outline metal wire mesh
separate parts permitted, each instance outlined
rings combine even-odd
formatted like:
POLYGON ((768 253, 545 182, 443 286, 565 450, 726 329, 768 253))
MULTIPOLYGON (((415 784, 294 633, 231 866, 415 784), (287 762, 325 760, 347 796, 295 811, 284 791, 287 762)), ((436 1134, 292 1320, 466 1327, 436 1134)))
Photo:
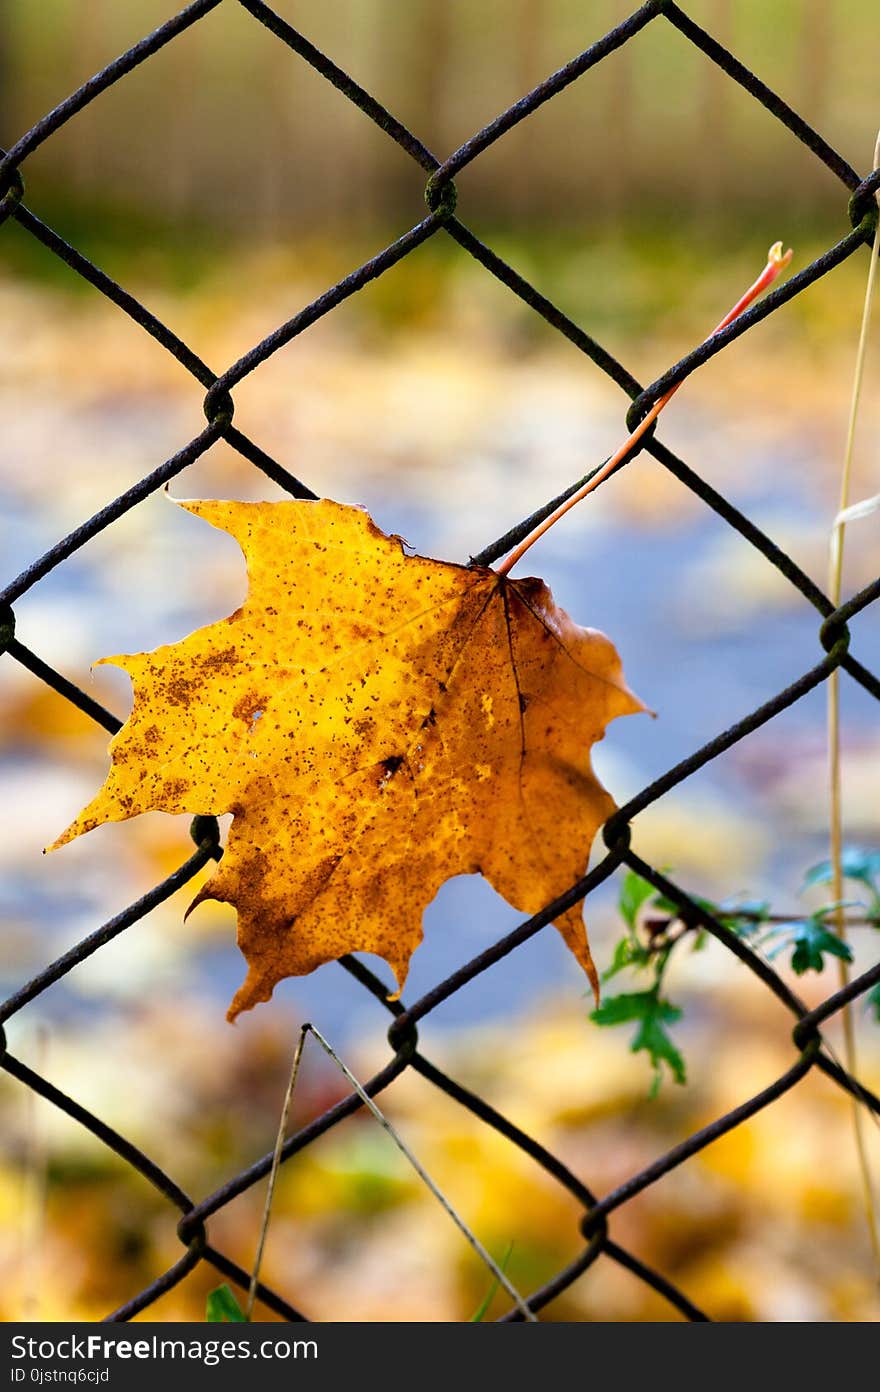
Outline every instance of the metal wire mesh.
MULTIPOLYGON (((0 224, 10 218, 161 344, 204 388, 205 428, 167 460, 60 540, 0 592, 0 650, 112 733, 120 727, 115 717, 16 638, 12 604, 80 548, 210 449, 220 438, 295 498, 316 496, 234 425, 233 389, 279 349, 432 237, 447 235, 618 385, 630 402, 625 421, 633 429, 663 392, 871 242, 876 224, 880 170, 863 178, 776 94, 673 2, 651 0, 502 113, 442 161, 355 80, 261 0, 197 0, 126 51, 35 124, 0 160, 0 224), (425 170, 428 214, 218 374, 141 303, 25 206, 21 167, 72 116, 223 3, 240 5, 291 51, 291 63, 306 62, 425 170), (656 21, 671 25, 784 126, 825 165, 847 190, 851 232, 647 387, 468 228, 457 214, 454 177, 510 130, 656 21)), ((648 1284, 690 1321, 710 1318, 683 1291, 613 1240, 611 1215, 636 1195, 766 1107, 817 1069, 878 1116, 880 1101, 835 1061, 820 1032, 823 1024, 880 981, 880 963, 809 1011, 767 962, 733 931, 630 848, 631 823, 648 806, 820 685, 838 668, 880 700, 880 680, 850 653, 849 621, 880 597, 880 578, 837 608, 776 544, 657 438, 652 426, 629 458, 645 450, 772 564, 818 613, 819 660, 797 680, 657 779, 611 817, 602 830, 607 853, 590 872, 553 903, 441 981, 411 1006, 387 999, 385 985, 354 957, 340 965, 389 1010, 391 1059, 365 1086, 375 1098, 406 1070, 414 1070, 524 1152, 582 1205, 582 1248, 577 1258, 527 1298, 532 1311, 544 1309, 600 1258, 617 1263, 648 1284), (585 897, 622 865, 636 871, 678 906, 683 921, 712 933, 787 1008, 793 1018, 791 1066, 769 1086, 696 1132, 600 1198, 553 1153, 431 1062, 418 1048, 417 1024, 448 998, 585 897)), ((7 1051, 1 1029, 3 1069, 84 1127, 143 1176, 181 1215, 177 1230, 184 1250, 178 1261, 106 1318, 129 1320, 205 1261, 243 1288, 249 1274, 208 1241, 208 1219, 268 1174, 270 1154, 196 1202, 139 1147, 7 1051)), ((0 1027, 70 971, 137 922, 222 853, 217 822, 200 816, 191 824, 196 850, 176 872, 47 967, 0 1006, 0 1027)), ((352 1093, 286 1140, 281 1156, 286 1161, 361 1107, 352 1093)), ((525 535, 559 501, 555 499, 473 559, 489 565, 525 535)), ((279 1293, 260 1284, 259 1299, 289 1321, 308 1318, 279 1293)))

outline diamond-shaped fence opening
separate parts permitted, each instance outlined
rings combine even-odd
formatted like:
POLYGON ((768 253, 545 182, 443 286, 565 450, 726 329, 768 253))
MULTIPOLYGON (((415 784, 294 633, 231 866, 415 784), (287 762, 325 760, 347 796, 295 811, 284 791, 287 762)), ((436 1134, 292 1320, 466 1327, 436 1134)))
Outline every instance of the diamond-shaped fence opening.
MULTIPOLYGON (((0 650, 108 731, 120 728, 115 716, 15 636, 14 605, 66 560, 222 440, 295 498, 313 498, 313 491, 235 424, 235 389, 277 351, 432 238, 447 237, 622 389, 629 428, 639 422, 665 391, 871 242, 876 224, 880 170, 863 179, 803 118, 673 2, 649 0, 602 38, 560 68, 442 160, 352 77, 261 0, 198 0, 123 53, 29 129, 0 160, 0 222, 11 221, 148 333, 189 372, 204 395, 205 426, 176 452, 70 532, 7 584, 0 597, 0 650), (278 326, 233 363, 208 365, 142 303, 39 218, 29 207, 24 186, 28 159, 78 112, 223 4, 239 5, 287 50, 291 68, 305 63, 383 132, 423 172, 426 204, 391 243, 278 326), (590 72, 654 24, 670 25, 790 132, 839 182, 852 230, 729 326, 646 386, 602 346, 470 229, 457 199, 455 178, 510 131, 590 72)), ((880 1100, 840 1065, 824 1041, 821 1026, 880 982, 879 964, 808 1011, 764 957, 666 875, 642 859, 633 847, 640 812, 841 670, 873 697, 880 698, 880 679, 851 652, 850 621, 880 597, 880 578, 836 608, 785 552, 660 440, 652 427, 629 458, 644 450, 768 561, 816 612, 816 661, 800 677, 638 793, 603 826, 604 855, 567 893, 459 968, 410 1005, 387 999, 385 985, 356 958, 339 963, 390 1015, 390 1059, 365 1086, 377 1098, 407 1070, 413 1070, 518 1148, 582 1205, 581 1250, 576 1259, 527 1297, 532 1312, 542 1311, 595 1263, 615 1262, 654 1289, 688 1320, 708 1319, 695 1301, 614 1239, 614 1211, 819 1070, 870 1112, 880 1114, 880 1100), (432 1063, 419 1048, 418 1024, 447 999, 537 933, 566 906, 580 902, 622 866, 636 872, 672 901, 687 924, 701 927, 720 941, 791 1014, 791 1066, 771 1084, 689 1136, 607 1194, 598 1195, 554 1153, 432 1063)), ((269 1155, 199 1199, 186 1194, 145 1152, 5 1048, 0 1060, 6 1073, 65 1113, 139 1173, 179 1215, 180 1258, 137 1294, 128 1292, 110 1319, 128 1319, 149 1306, 202 1262, 244 1288, 249 1274, 210 1242, 209 1218, 266 1177, 272 1160, 269 1155)), ((195 850, 176 872, 77 944, 6 1000, 0 1009, 3 1024, 223 854, 216 820, 198 816, 191 826, 195 850)), ((287 1139, 281 1156, 286 1162, 363 1105, 352 1092, 287 1139)), ((526 535, 553 507, 554 499, 496 541, 489 540, 475 560, 490 565, 526 535)), ((269 1309, 292 1321, 308 1318, 280 1293, 261 1285, 258 1296, 269 1309)), ((523 1317, 515 1307, 504 1319, 523 1317)))

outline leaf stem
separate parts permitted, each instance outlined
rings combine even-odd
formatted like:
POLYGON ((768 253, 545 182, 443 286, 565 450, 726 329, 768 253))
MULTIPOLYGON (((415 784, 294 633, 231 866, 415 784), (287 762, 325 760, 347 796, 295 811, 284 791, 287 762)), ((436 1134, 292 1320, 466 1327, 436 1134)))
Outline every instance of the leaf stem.
MULTIPOLYGON (((512 568, 541 537, 574 506, 596 488, 618 467, 644 435, 683 383, 679 381, 660 397, 623 443, 596 473, 537 526, 510 554, 496 569, 498 574, 507 576, 512 568)), ((777 241, 770 249, 766 266, 760 275, 719 323, 705 341, 715 336, 748 308, 769 286, 791 259, 791 250, 783 252, 782 243, 777 241)))
MULTIPOLYGON (((873 240, 859 335, 841 477, 838 513, 832 530, 829 561, 828 592, 834 607, 840 606, 846 521, 842 514, 848 510, 855 440, 864 375, 869 325, 875 289, 880 236, 880 223, 873 240)), ((843 899, 843 834, 839 672, 836 668, 828 677, 827 702, 829 787, 829 836, 834 900, 843 899)), ((880 1228, 860 1103, 855 1097, 852 1101, 852 1118, 865 1212, 876 1268, 880 1276, 880 1228)), ((847 1004, 841 1013, 846 1070, 854 1076, 857 1071, 857 1049, 852 1009, 847 1004)), ((838 936, 845 941, 847 924, 840 907, 834 916, 834 926, 838 936)), ((848 963, 841 958, 838 965, 841 987, 849 983, 848 963)), ((880 136, 879 132, 874 152, 874 168, 880 167, 880 136)))

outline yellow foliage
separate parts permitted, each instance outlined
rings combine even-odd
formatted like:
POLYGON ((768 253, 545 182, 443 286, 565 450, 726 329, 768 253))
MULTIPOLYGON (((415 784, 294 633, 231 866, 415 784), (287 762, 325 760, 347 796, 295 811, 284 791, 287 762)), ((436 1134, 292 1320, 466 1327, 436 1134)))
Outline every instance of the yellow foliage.
MULTIPOLYGON (((249 598, 232 616, 151 653, 109 659, 129 672, 136 688, 132 716, 111 743, 112 767, 103 788, 57 842, 148 810, 234 815, 223 864, 198 895, 237 907, 239 942, 251 969, 230 1010, 230 1018, 271 995, 275 983, 355 950, 374 952, 389 962, 402 988, 412 953, 421 940, 421 913, 448 877, 479 871, 516 909, 533 914, 583 875, 596 831, 615 806, 590 769, 590 750, 613 717, 644 709, 624 684, 618 655, 604 635, 574 625, 539 579, 511 580, 492 571, 408 555, 400 538, 384 535, 363 510, 325 501, 270 503, 189 502, 184 507, 234 536, 245 554, 250 578, 249 598)), ((579 905, 556 919, 565 941, 597 985, 579 905)))

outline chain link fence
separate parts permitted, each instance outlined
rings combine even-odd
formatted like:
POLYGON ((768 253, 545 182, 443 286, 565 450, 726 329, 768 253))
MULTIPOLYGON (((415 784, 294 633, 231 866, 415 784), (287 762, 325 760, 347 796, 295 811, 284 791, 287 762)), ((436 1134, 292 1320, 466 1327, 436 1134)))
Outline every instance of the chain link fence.
MULTIPOLYGON (((480 130, 443 161, 328 56, 260 0, 197 0, 118 57, 35 124, 0 160, 0 223, 11 219, 171 353, 204 389, 205 428, 169 458, 36 559, 0 593, 0 650, 113 734, 121 722, 15 637, 13 604, 74 553, 222 440, 296 499, 317 496, 235 425, 233 389, 283 346, 434 236, 447 236, 574 346, 630 399, 625 421, 631 430, 669 388, 870 243, 876 226, 880 170, 863 179, 804 119, 673 2, 651 0, 480 130), (388 246, 290 318, 219 375, 139 301, 25 206, 24 162, 75 114, 222 4, 238 4, 290 50, 290 64, 306 63, 377 125, 425 172, 427 213, 388 246), (669 24, 792 133, 839 181, 847 195, 850 230, 837 243, 647 387, 467 227, 458 214, 454 178, 505 134, 654 23, 669 24)), ((615 1262, 654 1289, 688 1320, 710 1319, 691 1297, 614 1240, 612 1215, 635 1196, 785 1094, 818 1069, 868 1111, 880 1116, 880 1100, 839 1064, 822 1038, 822 1026, 880 981, 879 963, 809 1011, 765 959, 677 884, 639 857, 631 845, 632 824, 644 809, 841 670, 880 700, 880 679, 851 653, 849 622, 880 597, 880 578, 837 608, 783 550, 657 438, 653 425, 628 458, 644 450, 764 556, 817 612, 817 662, 798 679, 653 782, 610 818, 603 829, 605 853, 594 868, 558 899, 447 977, 411 1005, 387 999, 387 986, 358 960, 345 957, 339 964, 390 1011, 390 1060, 364 1087, 374 1099, 412 1069, 524 1152, 582 1205, 580 1254, 527 1299, 532 1312, 542 1311, 596 1262, 615 1262), (677 906, 683 923, 707 930, 750 970, 792 1015, 792 1065, 770 1085, 688 1137, 602 1197, 541 1143, 432 1063, 419 1049, 417 1024, 448 998, 587 896, 621 866, 637 872, 677 906)), ((0 1063, 7 1074, 60 1109, 135 1169, 179 1212, 180 1259, 106 1318, 124 1321, 143 1311, 201 1263, 207 1263, 244 1289, 250 1275, 209 1241, 208 1220, 266 1176, 273 1160, 270 1154, 196 1201, 142 1150, 8 1051, 3 1034, 0 1063)), ((223 854, 216 821, 198 816, 191 826, 196 850, 174 873, 48 966, 0 1005, 0 1026, 223 854)), ((363 1105, 353 1092, 286 1140, 281 1160, 288 1161, 363 1105)), ((559 503, 556 498, 473 558, 486 566, 499 559, 559 503)), ((261 1284, 257 1294, 265 1306, 291 1322, 309 1318, 280 1293, 261 1284)), ((516 1307, 502 1318, 522 1319, 516 1307)))

